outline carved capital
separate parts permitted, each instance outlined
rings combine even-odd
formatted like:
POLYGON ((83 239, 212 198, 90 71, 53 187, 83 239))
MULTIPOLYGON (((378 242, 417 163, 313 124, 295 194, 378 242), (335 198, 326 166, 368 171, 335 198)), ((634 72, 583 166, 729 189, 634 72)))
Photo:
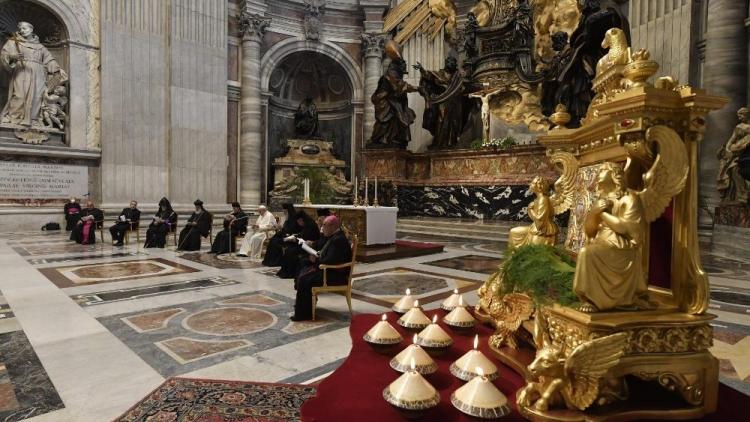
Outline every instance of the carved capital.
POLYGON ((379 58, 382 57, 384 47, 385 43, 385 34, 369 33, 363 33, 361 36, 363 48, 363 51, 365 58, 375 57, 379 58))
POLYGON ((239 23, 240 31, 243 37, 243 40, 250 40, 259 42, 262 38, 271 22, 271 18, 266 17, 252 12, 245 7, 242 6, 239 17, 239 23))

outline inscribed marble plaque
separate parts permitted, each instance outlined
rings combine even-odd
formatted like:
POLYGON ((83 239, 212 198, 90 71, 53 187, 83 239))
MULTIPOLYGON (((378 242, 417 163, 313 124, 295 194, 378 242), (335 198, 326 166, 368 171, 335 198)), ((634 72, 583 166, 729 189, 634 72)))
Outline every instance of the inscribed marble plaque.
POLYGON ((0 161, 0 199, 64 199, 73 196, 80 197, 88 192, 88 170, 87 166, 58 164, 36 163, 12 161, 0 161))

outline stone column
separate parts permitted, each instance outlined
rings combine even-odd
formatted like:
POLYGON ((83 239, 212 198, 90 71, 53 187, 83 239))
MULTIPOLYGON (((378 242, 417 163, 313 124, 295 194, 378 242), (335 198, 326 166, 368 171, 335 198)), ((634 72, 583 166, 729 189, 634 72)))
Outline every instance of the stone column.
MULTIPOLYGON (((700 148, 700 197, 705 206, 712 211, 718 205, 719 197, 716 187, 716 177, 718 169, 717 149, 726 142, 737 122, 736 110, 747 104, 748 43, 744 26, 748 8, 744 1, 728 0, 710 0, 708 8, 708 15, 706 56, 704 72, 704 88, 711 94, 728 97, 730 101, 724 108, 709 114, 707 132, 700 148)), ((702 217, 699 223, 703 224, 709 222, 702 217)))
POLYGON ((261 95, 260 77, 261 41, 267 27, 270 23, 270 19, 243 9, 240 15, 240 27, 242 35, 241 49, 242 53, 241 72, 240 125, 239 170, 240 178, 239 183, 240 189, 239 202, 244 206, 256 206, 260 203, 263 159, 262 154, 261 95))
POLYGON ((382 73, 382 57, 385 38, 384 34, 362 33, 362 42, 365 62, 364 67, 364 116, 363 133, 365 141, 371 136, 375 118, 374 114, 375 112, 371 97, 375 91, 380 77, 382 73))

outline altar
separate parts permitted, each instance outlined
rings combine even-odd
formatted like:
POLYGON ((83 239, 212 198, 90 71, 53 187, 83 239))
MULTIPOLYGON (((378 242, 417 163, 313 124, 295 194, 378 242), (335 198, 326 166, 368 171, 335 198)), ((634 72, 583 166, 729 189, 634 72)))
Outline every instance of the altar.
POLYGON ((357 235, 360 247, 366 247, 380 245, 393 245, 396 240, 396 227, 398 208, 394 207, 338 205, 307 205, 295 204, 295 208, 306 212, 315 219, 319 209, 328 209, 340 218, 342 226, 350 233, 357 235))

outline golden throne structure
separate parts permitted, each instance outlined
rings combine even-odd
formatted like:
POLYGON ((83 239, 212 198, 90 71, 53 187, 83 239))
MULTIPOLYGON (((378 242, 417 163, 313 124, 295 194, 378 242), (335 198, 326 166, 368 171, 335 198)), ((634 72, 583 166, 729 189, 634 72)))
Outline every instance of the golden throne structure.
POLYGON ((716 410, 718 386, 718 361, 709 353, 714 333, 709 323, 715 316, 708 314, 709 284, 700 262, 697 229, 697 167, 698 145, 705 133, 707 113, 722 107, 727 101, 664 76, 650 83, 659 68, 646 50, 632 51, 616 28, 606 34, 610 52, 598 63, 594 89, 596 96, 580 129, 566 129, 566 110, 560 109, 551 119, 557 126, 539 139, 550 154, 570 153, 577 161, 574 189, 569 193, 570 209, 568 232, 562 247, 577 258, 574 290, 582 302, 581 307, 566 307, 556 304, 537 306, 535 312, 516 312, 513 307, 519 292, 501 292, 489 285, 498 281, 491 278, 480 291, 479 317, 507 331, 508 325, 518 330, 515 342, 490 344, 498 357, 526 378, 527 386, 517 393, 519 412, 532 421, 579 421, 665 419, 673 420, 699 418, 716 410), (603 242, 618 232, 595 218, 605 207, 613 216, 626 197, 634 218, 621 215, 616 224, 630 224, 621 237, 627 245, 603 242), (611 172, 621 174, 621 196, 606 197, 601 187, 611 172), (623 259, 632 278, 598 268, 623 259), (642 292, 636 286, 625 294, 621 289, 625 283, 643 283, 642 292), (592 283, 605 283, 611 290, 585 290, 592 283), (592 253, 606 253, 593 259, 592 253))

